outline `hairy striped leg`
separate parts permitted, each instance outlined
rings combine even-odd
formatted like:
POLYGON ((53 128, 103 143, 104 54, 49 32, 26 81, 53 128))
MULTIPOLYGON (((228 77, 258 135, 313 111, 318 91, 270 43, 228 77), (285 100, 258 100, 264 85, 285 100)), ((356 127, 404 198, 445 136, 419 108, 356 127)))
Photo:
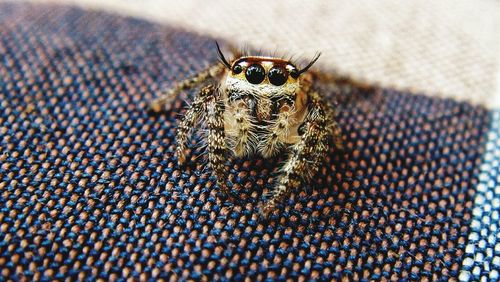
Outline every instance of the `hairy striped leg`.
POLYGON ((331 133, 331 137, 334 145, 337 149, 342 150, 344 149, 343 141, 342 136, 342 132, 340 126, 336 121, 335 117, 336 115, 335 106, 322 99, 318 91, 316 89, 310 93, 310 98, 313 103, 319 103, 321 108, 325 113, 326 131, 331 133))
POLYGON ((178 160, 179 164, 183 164, 186 160, 185 153, 189 136, 192 130, 201 118, 202 119, 206 110, 206 104, 209 97, 213 96, 215 91, 215 85, 208 85, 201 89, 191 105, 189 106, 187 111, 177 128, 176 139, 177 144, 176 153, 178 160))
POLYGON ((191 89, 195 87, 201 83, 209 79, 214 78, 221 74, 225 68, 219 64, 207 68, 206 70, 205 70, 198 73, 194 76, 184 80, 177 83, 175 87, 170 90, 166 93, 152 101, 149 107, 153 112, 158 112, 162 111, 165 107, 173 102, 182 91, 191 89))
POLYGON ((333 143, 337 149, 342 150, 344 149, 344 146, 342 136, 342 132, 340 126, 335 120, 335 111, 331 107, 327 112, 327 119, 331 121, 327 126, 328 126, 328 131, 332 131, 333 143))
POLYGON ((272 211, 276 209, 276 205, 284 200, 290 193, 294 189, 299 188, 304 181, 309 181, 318 170, 320 165, 324 160, 334 133, 333 128, 330 124, 335 122, 329 115, 325 106, 318 97, 313 94, 309 112, 303 124, 303 130, 300 141, 292 146, 291 152, 289 157, 282 169, 282 173, 278 179, 278 183, 273 192, 271 199, 260 205, 260 212, 266 218, 272 211))
POLYGON ((217 183, 223 192, 227 194, 228 190, 226 183, 227 175, 225 168, 226 156, 226 143, 224 129, 224 107, 223 103, 220 99, 220 94, 214 85, 209 85, 202 88, 188 109, 178 127, 176 137, 177 143, 176 154, 178 158, 179 164, 183 164, 186 159, 185 155, 186 147, 190 132, 198 121, 202 120, 206 122, 207 134, 207 144, 209 165, 217 179, 217 183))
POLYGON ((222 192, 227 195, 229 191, 227 187, 226 182, 228 175, 225 167, 225 163, 227 159, 227 153, 224 123, 224 104, 221 99, 219 91, 216 88, 211 96, 206 99, 206 111, 204 119, 206 121, 207 133, 208 160, 213 173, 216 177, 218 185, 222 192))

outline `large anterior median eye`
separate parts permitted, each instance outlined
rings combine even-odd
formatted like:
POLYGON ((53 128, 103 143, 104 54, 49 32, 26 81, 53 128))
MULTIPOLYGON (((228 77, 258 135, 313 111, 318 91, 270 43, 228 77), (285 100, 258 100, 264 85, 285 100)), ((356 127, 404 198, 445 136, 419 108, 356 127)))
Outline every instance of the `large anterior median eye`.
POLYGON ((276 66, 276 67, 271 68, 268 74, 269 81, 274 85, 277 86, 283 85, 287 80, 288 76, 288 74, 286 70, 284 68, 276 66))
POLYGON ((263 67, 261 65, 257 64, 253 64, 248 67, 247 66, 246 73, 245 73, 247 81, 253 84, 259 84, 264 80, 265 76, 265 71, 263 67))

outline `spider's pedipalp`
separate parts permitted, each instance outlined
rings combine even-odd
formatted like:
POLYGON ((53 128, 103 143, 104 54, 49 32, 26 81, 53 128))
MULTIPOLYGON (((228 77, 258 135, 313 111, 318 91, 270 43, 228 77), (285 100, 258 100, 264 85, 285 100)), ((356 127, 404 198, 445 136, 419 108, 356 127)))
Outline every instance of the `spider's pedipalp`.
POLYGON ((230 103, 230 108, 225 111, 225 119, 227 126, 226 130, 231 148, 233 148, 235 157, 241 157, 250 155, 253 153, 253 149, 256 145, 257 141, 257 137, 254 132, 256 126, 256 122, 252 117, 250 111, 249 102, 244 100, 240 100, 235 102, 230 103))
POLYGON ((294 143, 295 140, 288 140, 291 138, 298 138, 298 135, 291 136, 291 129, 292 125, 295 121, 294 117, 295 115, 295 109, 287 105, 283 105, 279 110, 279 112, 276 116, 276 120, 272 121, 259 144, 259 151, 262 155, 264 157, 268 158, 273 156, 280 152, 284 144, 289 143, 294 143))
POLYGON ((234 156, 241 157, 250 156, 254 153, 257 146, 258 138, 257 134, 252 131, 255 126, 251 118, 245 117, 240 125, 239 134, 241 134, 237 137, 232 139, 231 144, 234 149, 234 156))

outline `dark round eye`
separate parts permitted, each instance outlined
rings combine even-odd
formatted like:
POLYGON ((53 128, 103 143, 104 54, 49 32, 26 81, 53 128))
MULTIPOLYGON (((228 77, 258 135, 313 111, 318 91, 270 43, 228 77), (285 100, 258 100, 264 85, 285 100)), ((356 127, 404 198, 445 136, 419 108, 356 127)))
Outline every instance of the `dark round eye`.
POLYGON ((234 74, 238 74, 242 72, 243 69, 241 65, 236 65, 232 68, 234 69, 232 70, 234 74))
POLYGON ((290 76, 295 79, 297 79, 299 75, 299 71, 298 73, 297 69, 294 69, 290 71, 290 76))
POLYGON ((247 81, 253 84, 259 84, 264 80, 265 76, 265 71, 263 67, 258 64, 254 64, 246 68, 246 73, 245 73, 247 81))
POLYGON ((268 74, 269 81, 274 85, 277 86, 283 85, 287 80, 288 76, 287 72, 284 68, 280 67, 275 67, 271 68, 268 74))

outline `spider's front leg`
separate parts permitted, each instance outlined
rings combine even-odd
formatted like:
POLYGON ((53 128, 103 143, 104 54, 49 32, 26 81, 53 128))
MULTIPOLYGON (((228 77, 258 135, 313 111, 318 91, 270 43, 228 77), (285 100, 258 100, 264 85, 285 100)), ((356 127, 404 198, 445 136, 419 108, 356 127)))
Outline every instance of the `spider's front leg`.
POLYGON ((289 195, 292 190, 297 188, 305 181, 310 181, 323 162, 329 149, 330 144, 333 138, 336 144, 340 138, 340 132, 336 123, 333 117, 333 110, 328 108, 323 102, 317 92, 312 92, 310 96, 311 99, 309 111, 301 127, 301 140, 292 147, 289 158, 282 168, 282 173, 278 179, 278 183, 275 188, 270 199, 266 202, 261 204, 259 208, 262 215, 267 218, 270 213, 276 209, 276 205, 281 202, 289 195))
POLYGON ((209 165, 217 179, 217 183, 223 192, 227 194, 228 190, 225 181, 227 178, 227 173, 225 169, 226 153, 226 144, 224 128, 224 105, 220 98, 220 94, 216 86, 209 85, 202 88, 192 104, 190 106, 178 127, 176 137, 177 143, 176 154, 178 158, 179 164, 184 164, 186 157, 185 158, 186 145, 188 140, 189 134, 195 125, 201 120, 206 121, 206 125, 208 132, 207 141, 209 165))
POLYGON ((215 86, 209 85, 200 90, 198 94, 195 98, 192 104, 188 107, 187 111, 177 128, 176 139, 177 145, 176 150, 176 154, 178 161, 181 166, 186 161, 185 153, 187 146, 188 139, 191 132, 195 125, 204 117, 206 110, 206 104, 209 97, 213 94, 215 90, 215 86))
POLYGON ((222 192, 227 195, 229 191, 226 185, 228 174, 225 168, 225 163, 227 159, 225 131, 224 124, 224 104, 221 98, 220 92, 216 89, 214 89, 213 94, 207 98, 206 109, 206 121, 208 132, 207 140, 208 150, 208 158, 210 166, 217 180, 217 183, 222 192))

